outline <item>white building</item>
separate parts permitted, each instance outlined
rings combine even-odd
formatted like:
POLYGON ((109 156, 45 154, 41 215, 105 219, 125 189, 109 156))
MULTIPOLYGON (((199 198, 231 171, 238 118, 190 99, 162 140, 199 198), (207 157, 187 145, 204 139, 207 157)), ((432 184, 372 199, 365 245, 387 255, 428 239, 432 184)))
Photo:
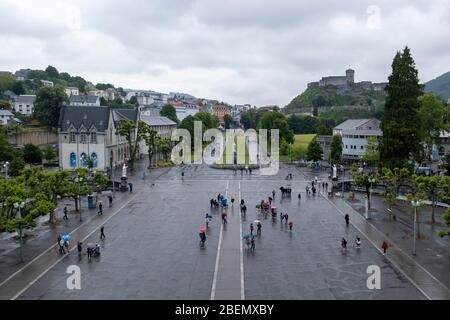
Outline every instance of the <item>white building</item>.
POLYGON ((54 85, 53 81, 44 80, 40 80, 43 85, 46 86, 53 87, 54 85))
POLYGON ((65 90, 65 92, 67 95, 69 97, 73 95, 77 96, 78 94, 79 96, 79 89, 76 87, 66 87, 65 90))
MULTIPOLYGON (((140 120, 144 122, 148 125, 154 130, 155 130, 158 136, 162 138, 171 138, 173 132, 176 128, 176 123, 168 118, 161 116, 153 116, 145 115, 145 113, 140 113, 140 120)), ((153 154, 152 160, 152 164, 156 163, 159 161, 163 160, 163 156, 161 153, 153 154)), ((145 144, 145 141, 141 141, 140 150, 145 154, 147 154, 148 148, 145 144)))
POLYGON ((29 115, 33 114, 34 110, 34 103, 36 99, 36 95, 20 95, 16 97, 12 103, 12 106, 15 112, 20 113, 24 115, 29 115))
POLYGON ((7 110, 0 109, 0 125, 6 125, 14 121, 14 114, 7 110))
POLYGON ((343 145, 342 156, 343 159, 352 160, 360 159, 365 155, 367 143, 367 138, 375 136, 377 138, 382 136, 382 132, 380 128, 380 121, 376 119, 349 119, 337 126, 333 130, 333 135, 338 134, 342 135, 342 141, 343 145))
POLYGON ((98 96, 92 95, 73 95, 69 97, 69 105, 72 106, 100 106, 100 99, 98 96))
MULTIPOLYGON (((137 109, 112 109, 108 107, 103 107, 91 106, 87 107, 79 106, 66 106, 61 108, 58 133, 60 155, 59 160, 61 169, 67 169, 72 170, 79 167, 87 167, 87 160, 89 156, 93 160, 94 170, 107 171, 111 168, 122 165, 129 157, 128 143, 125 138, 116 134, 116 131, 122 121, 126 119, 134 121, 137 121, 138 117, 137 109)), ((140 149, 136 153, 140 155, 140 149)))
POLYGON ((198 110, 197 106, 189 104, 185 104, 181 106, 175 106, 176 114, 178 119, 181 121, 190 115, 194 115, 199 112, 199 108, 198 110))

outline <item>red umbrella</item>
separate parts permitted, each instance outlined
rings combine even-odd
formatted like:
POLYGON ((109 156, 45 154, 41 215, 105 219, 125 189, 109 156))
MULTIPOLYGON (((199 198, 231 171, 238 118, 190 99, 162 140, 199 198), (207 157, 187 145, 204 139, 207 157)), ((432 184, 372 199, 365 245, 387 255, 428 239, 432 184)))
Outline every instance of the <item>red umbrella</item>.
POLYGON ((201 234, 202 233, 206 232, 206 228, 205 227, 201 227, 199 230, 201 234))

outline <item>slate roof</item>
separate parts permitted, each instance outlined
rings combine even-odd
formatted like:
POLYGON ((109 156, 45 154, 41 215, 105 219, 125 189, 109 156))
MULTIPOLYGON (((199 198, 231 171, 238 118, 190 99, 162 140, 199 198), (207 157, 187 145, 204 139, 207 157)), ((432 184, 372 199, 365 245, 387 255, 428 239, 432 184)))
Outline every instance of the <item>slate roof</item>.
POLYGON ((33 104, 36 99, 36 95, 20 95, 16 97, 15 97, 14 101, 17 103, 32 104, 33 104))
POLYGON ((98 97, 94 95, 72 95, 71 97, 70 95, 69 102, 71 104, 83 104, 90 103, 90 104, 98 102, 97 101, 98 97))
POLYGON ((169 126, 172 125, 176 125, 176 123, 168 118, 163 116, 151 116, 141 115, 141 120, 148 124, 150 126, 160 126, 165 125, 169 126))
POLYGON ((89 130, 93 124, 98 132, 105 132, 108 126, 110 113, 110 108, 105 106, 63 106, 61 109, 59 121, 59 127, 62 132, 67 132, 70 126, 73 125, 78 131, 82 125, 89 130))
POLYGON ((372 119, 349 119, 340 124, 333 129, 338 130, 340 130, 355 129, 360 126, 366 123, 372 119))
POLYGON ((14 116, 14 114, 7 110, 1 109, 0 110, 0 116, 14 116))
POLYGON ((133 109, 129 108, 125 108, 121 109, 119 108, 115 108, 113 109, 112 110, 113 119, 115 122, 118 121, 124 120, 126 119, 134 121, 137 121, 138 114, 138 110, 134 108, 133 109))

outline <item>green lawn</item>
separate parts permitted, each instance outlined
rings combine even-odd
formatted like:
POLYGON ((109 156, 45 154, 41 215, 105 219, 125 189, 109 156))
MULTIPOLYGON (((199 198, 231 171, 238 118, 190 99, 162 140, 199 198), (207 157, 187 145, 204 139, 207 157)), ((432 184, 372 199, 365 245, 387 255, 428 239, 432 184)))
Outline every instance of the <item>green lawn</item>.
MULTIPOLYGON (((313 139, 316 135, 317 134, 297 134, 299 135, 295 135, 295 138, 293 146, 294 152, 293 158, 303 158, 306 153, 309 144, 313 139)), ((289 155, 280 155, 280 161, 285 162, 291 161, 289 155)))

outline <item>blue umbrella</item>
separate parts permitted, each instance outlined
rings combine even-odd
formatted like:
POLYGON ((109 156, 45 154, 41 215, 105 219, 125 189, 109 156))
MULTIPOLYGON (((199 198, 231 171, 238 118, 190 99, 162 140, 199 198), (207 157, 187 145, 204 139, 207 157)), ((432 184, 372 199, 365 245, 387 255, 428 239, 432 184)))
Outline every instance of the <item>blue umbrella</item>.
POLYGON ((68 235, 63 235, 62 238, 64 241, 69 241, 70 240, 70 236, 68 235))
POLYGON ((243 240, 244 239, 246 240, 250 238, 250 234, 246 234, 243 236, 243 240))

